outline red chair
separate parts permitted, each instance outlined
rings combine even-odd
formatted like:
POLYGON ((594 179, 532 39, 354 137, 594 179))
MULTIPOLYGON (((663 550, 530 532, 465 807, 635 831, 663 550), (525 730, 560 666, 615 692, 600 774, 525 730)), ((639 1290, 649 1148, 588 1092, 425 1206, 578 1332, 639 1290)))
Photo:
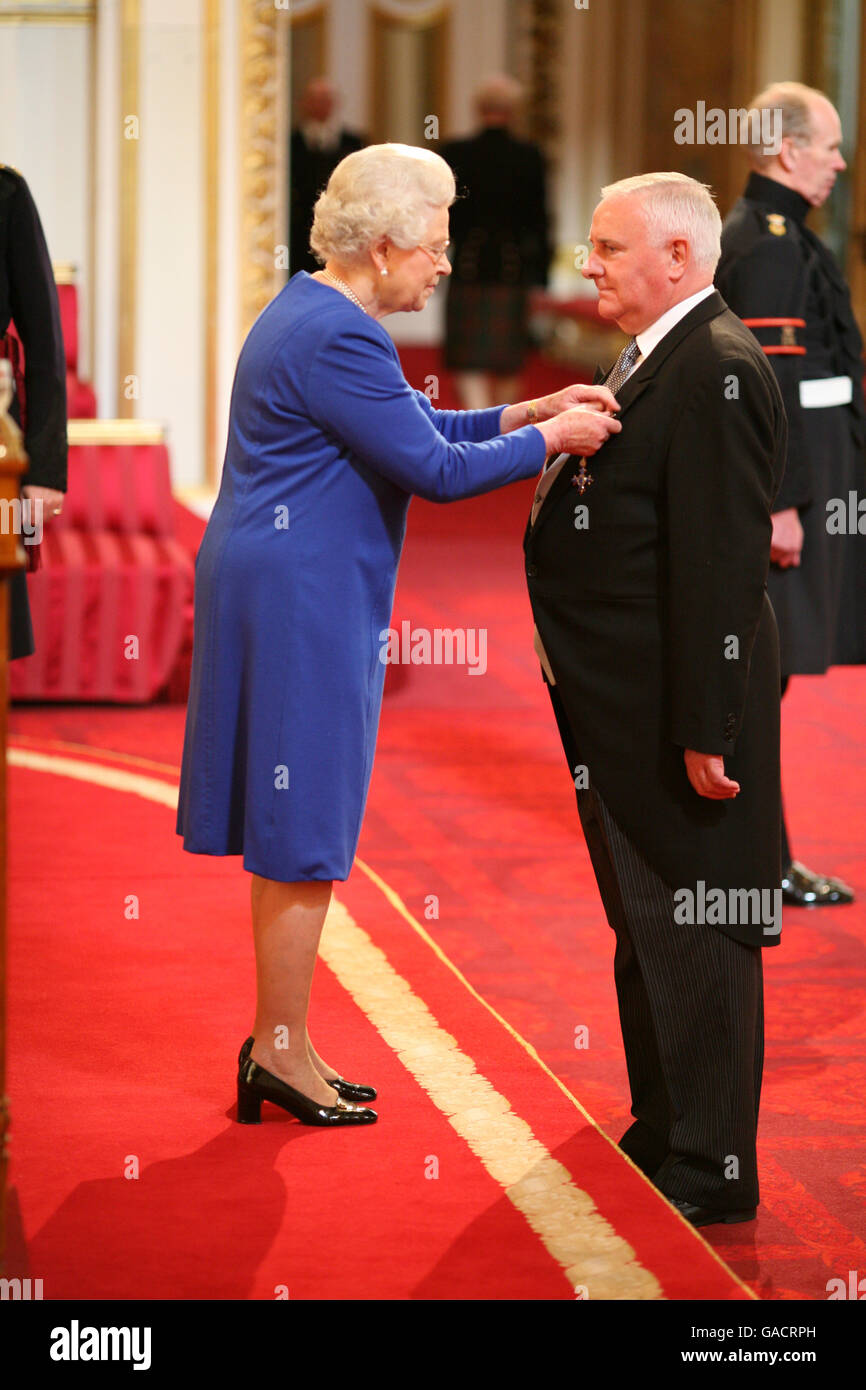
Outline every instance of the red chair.
POLYGON ((67 413, 69 418, 95 418, 97 414, 96 396, 91 384, 80 380, 78 373, 78 293, 75 278, 75 267, 67 263, 55 263, 53 267, 56 282, 66 359, 67 413))
POLYGON ((36 650, 34 655, 9 664, 10 695, 14 700, 151 702, 169 682, 192 624, 193 561, 176 539, 168 453, 161 426, 138 420, 70 420, 68 490, 62 514, 44 522, 40 568, 27 576, 36 650))

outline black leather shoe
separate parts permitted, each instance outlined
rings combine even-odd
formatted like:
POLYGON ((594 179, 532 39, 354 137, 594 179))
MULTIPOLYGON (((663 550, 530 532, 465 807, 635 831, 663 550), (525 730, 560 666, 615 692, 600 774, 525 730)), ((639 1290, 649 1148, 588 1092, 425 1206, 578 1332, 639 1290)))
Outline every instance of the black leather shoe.
MULTIPOLYGON (((368 1102, 376 1099, 377 1093, 373 1087, 348 1082, 342 1077, 325 1078, 330 1086, 345 1100, 352 1102, 368 1102)), ((254 1039, 251 1035, 245 1041, 240 1050, 238 1058, 239 1071, 250 1054, 254 1039)))
POLYGON ((783 901, 790 905, 809 906, 846 904, 854 901, 854 892, 840 880, 816 874, 797 861, 793 862, 784 872, 781 884, 783 901))
POLYGON ((743 1209, 734 1211, 719 1210, 713 1208, 696 1205, 683 1200, 668 1197, 667 1199, 680 1213, 687 1220, 696 1227, 700 1227, 715 1224, 731 1224, 750 1221, 756 1219, 756 1208, 743 1209))
POLYGON ((371 1124, 379 1118, 374 1110, 352 1104, 340 1098, 334 1106, 322 1106, 258 1065, 251 1057, 247 1057, 239 1070, 237 1084, 238 1122, 244 1124, 257 1124, 261 1122, 261 1103, 266 1100, 281 1107, 305 1124, 326 1127, 371 1124))
POLYGON ((377 1092, 375 1088, 365 1085, 348 1082, 340 1076, 332 1078, 324 1078, 330 1086, 334 1088, 343 1099, 356 1102, 366 1102, 376 1100, 377 1092))

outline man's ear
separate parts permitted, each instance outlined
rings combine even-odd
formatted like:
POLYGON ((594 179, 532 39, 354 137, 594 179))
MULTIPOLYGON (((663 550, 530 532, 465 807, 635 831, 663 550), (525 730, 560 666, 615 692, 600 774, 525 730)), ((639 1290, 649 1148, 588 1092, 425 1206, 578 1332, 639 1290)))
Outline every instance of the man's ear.
POLYGON ((777 159, 783 170, 787 173, 791 173, 795 169, 797 160, 797 151, 798 147, 791 137, 784 137, 781 142, 777 159))
POLYGON ((670 257, 669 275, 671 280, 676 283, 682 278, 688 268, 691 258, 689 245, 686 238, 674 238, 669 245, 670 257))

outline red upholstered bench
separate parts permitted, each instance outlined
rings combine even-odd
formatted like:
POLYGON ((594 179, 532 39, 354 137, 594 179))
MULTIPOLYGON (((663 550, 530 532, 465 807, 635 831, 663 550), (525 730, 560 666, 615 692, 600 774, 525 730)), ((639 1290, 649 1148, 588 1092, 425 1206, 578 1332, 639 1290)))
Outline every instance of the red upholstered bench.
POLYGON ((192 620, 193 561, 176 539, 168 454, 161 426, 134 420, 69 421, 69 480, 63 514, 44 523, 40 568, 27 576, 36 648, 35 655, 9 663, 10 695, 16 700, 147 702, 155 698, 171 676, 192 620))

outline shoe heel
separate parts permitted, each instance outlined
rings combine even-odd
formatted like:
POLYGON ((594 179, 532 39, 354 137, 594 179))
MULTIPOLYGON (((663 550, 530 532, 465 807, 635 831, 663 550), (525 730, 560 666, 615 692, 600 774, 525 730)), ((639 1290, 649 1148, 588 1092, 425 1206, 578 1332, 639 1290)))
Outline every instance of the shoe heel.
POLYGON ((238 1080, 237 1093, 237 1121, 242 1124, 261 1124, 261 1098, 249 1089, 242 1081, 238 1080))

